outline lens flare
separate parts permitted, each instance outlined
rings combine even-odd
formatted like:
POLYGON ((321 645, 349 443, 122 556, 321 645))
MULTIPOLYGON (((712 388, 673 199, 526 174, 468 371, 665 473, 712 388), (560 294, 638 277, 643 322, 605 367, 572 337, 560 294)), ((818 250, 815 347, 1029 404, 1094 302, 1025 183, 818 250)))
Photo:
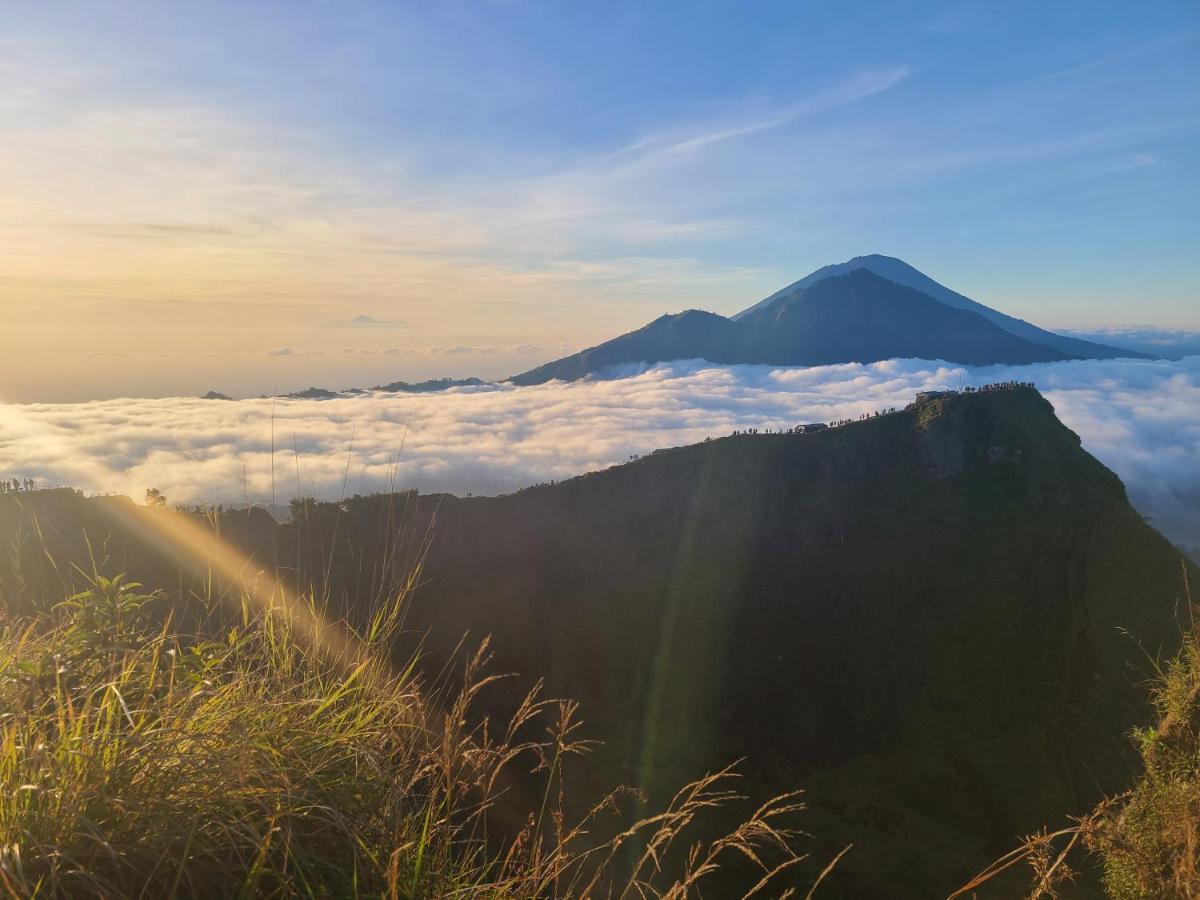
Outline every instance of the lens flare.
POLYGON ((394 684, 389 665, 346 626, 326 620, 309 599, 298 594, 252 558, 227 542, 191 515, 175 511, 144 507, 129 503, 112 503, 102 505, 103 514, 116 525, 170 558, 183 569, 201 577, 214 575, 241 591, 241 596, 263 613, 282 615, 297 639, 346 672, 368 680, 380 690, 394 684))

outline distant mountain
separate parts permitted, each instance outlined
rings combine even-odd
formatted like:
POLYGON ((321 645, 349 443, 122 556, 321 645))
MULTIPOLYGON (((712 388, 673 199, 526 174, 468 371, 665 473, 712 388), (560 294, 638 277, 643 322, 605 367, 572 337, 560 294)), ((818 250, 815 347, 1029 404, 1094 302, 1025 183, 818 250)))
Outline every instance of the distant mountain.
POLYGON ((745 355, 759 357, 763 363, 819 365, 850 361, 872 361, 894 357, 940 359, 970 365, 1035 363, 1070 358, 1064 353, 1006 332, 975 311, 949 307, 926 294, 862 269, 820 280, 782 300, 740 318, 735 324, 746 330, 745 355))
MULTIPOLYGON (((373 391, 395 393, 430 393, 442 391, 457 387, 485 385, 483 380, 473 377, 460 379, 446 378, 431 379, 414 383, 399 381, 375 386, 369 389, 355 388, 336 390, 315 386, 281 395, 282 399, 315 400, 328 400, 363 395, 373 391)), ((232 399, 210 391, 203 399, 232 399)), ((262 395, 261 399, 267 399, 267 395, 262 395)))
POLYGON ((787 301, 797 293, 824 279, 859 270, 867 270, 881 277, 924 293, 949 306, 978 313, 1004 330, 1032 342, 1053 348, 1071 357, 1100 359, 1124 357, 1149 358, 1146 354, 1054 333, 990 308, 944 286, 900 259, 877 254, 854 257, 846 262, 823 267, 732 317, 739 320, 753 313, 787 301))
POLYGON ((342 392, 335 391, 324 388, 313 386, 303 390, 293 392, 283 395, 284 399, 306 399, 321 400, 334 399, 342 396, 342 392))
POLYGON ((412 393, 427 393, 441 391, 457 387, 478 386, 484 384, 484 380, 474 377, 459 379, 447 378, 431 379, 414 383, 399 381, 373 387, 373 391, 412 393))
POLYGON ((575 380, 618 365, 696 358, 722 364, 815 365, 850 362, 872 362, 891 358, 920 357, 972 365, 1033 363, 1075 358, 1149 358, 1146 354, 1053 333, 987 307, 943 286, 901 260, 871 254, 820 269, 730 318, 696 310, 662 317, 636 331, 512 377, 510 381, 519 385, 538 384, 552 379, 575 380))
MULTIPOLYGON (((472 377, 461 379, 445 378, 431 379, 414 383, 398 381, 372 387, 370 391, 397 393, 434 393, 457 387, 476 386, 484 384, 481 379, 472 377)), ((285 395, 290 399, 332 399, 340 397, 366 394, 367 390, 356 388, 339 391, 334 391, 322 388, 311 387, 306 390, 285 395)))
POLYGON ((739 358, 745 330, 730 320, 712 313, 698 310, 689 310, 681 313, 664 315, 642 328, 567 357, 543 365, 511 378, 512 382, 519 385, 539 384, 554 379, 572 381, 617 365, 633 363, 650 363, 680 359, 701 358, 717 363, 733 363, 746 361, 739 358))
MULTIPOLYGON (((854 843, 822 896, 865 898, 943 897, 1027 834, 1128 786, 1135 772, 1127 734, 1152 714, 1140 687, 1150 666, 1177 647, 1182 556, 1130 507, 1119 479, 1086 452, 1036 390, 1020 388, 926 398, 902 411, 811 434, 739 435, 660 452, 608 470, 499 497, 399 494, 302 505, 293 521, 278 526, 261 510, 228 512, 213 526, 270 570, 316 583, 334 616, 361 614, 373 597, 404 584, 411 562, 422 558, 420 585, 406 610, 406 625, 429 677, 440 684, 456 651, 492 634, 496 672, 522 672, 481 696, 488 712, 505 715, 536 677, 545 677, 549 696, 579 698, 585 735, 605 742, 567 766, 573 783, 637 785, 655 799, 688 778, 744 757, 742 791, 757 798, 800 786, 808 809, 800 824, 816 838, 814 861, 854 843)), ((150 533, 130 529, 117 501, 59 491, 0 496, 0 546, 21 558, 0 567, 0 596, 16 602, 40 580, 69 595, 76 561, 89 572, 90 547, 103 547, 111 567, 155 588, 188 590, 175 556, 150 533)), ((1013 886, 983 896, 1018 896, 1013 886)))
POLYGON ((913 357, 939 359, 967 365, 1020 364, 1068 359, 1072 354, 1024 339, 996 325, 977 311, 953 307, 914 289, 879 276, 864 268, 856 268, 789 290, 733 319, 695 310, 659 318, 643 328, 568 357, 544 365, 510 379, 518 385, 536 384, 553 379, 574 380, 616 365, 700 358, 714 363, 807 366, 913 357))

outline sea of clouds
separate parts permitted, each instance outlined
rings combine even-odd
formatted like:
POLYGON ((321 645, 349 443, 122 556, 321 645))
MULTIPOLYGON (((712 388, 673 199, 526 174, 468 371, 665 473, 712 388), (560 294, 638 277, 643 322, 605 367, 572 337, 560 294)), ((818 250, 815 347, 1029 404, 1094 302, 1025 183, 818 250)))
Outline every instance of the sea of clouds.
POLYGON ((138 496, 150 485, 161 489, 173 503, 285 501, 298 494, 329 498, 394 488, 493 494, 606 467, 657 448, 687 444, 750 427, 765 429, 848 417, 910 402, 917 391, 1016 379, 1035 382, 1085 447, 1121 476, 1135 505, 1174 541, 1200 546, 1200 355, 1177 360, 1077 361, 1018 367, 968 368, 934 361, 904 360, 819 367, 719 366, 696 360, 623 371, 608 379, 525 387, 497 384, 427 395, 371 394, 328 400, 119 399, 75 404, 0 405, 0 477, 35 477, 40 483, 69 485, 91 492, 118 492, 138 496))

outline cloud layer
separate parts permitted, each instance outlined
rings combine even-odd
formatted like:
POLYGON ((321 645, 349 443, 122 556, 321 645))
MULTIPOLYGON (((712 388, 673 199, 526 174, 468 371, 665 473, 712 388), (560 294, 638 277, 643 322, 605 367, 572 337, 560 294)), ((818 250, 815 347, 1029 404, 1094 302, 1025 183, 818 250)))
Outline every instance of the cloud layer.
POLYGON ((1176 541, 1200 546, 1200 356, 1177 361, 1104 360, 976 369, 918 360, 789 369, 760 366, 717 367, 700 361, 662 365, 607 380, 517 388, 506 384, 460 389, 432 395, 372 395, 323 401, 263 399, 228 403, 188 399, 124 399, 78 404, 0 405, 0 477, 25 476, 95 492, 122 492, 137 496, 148 486, 158 487, 174 502, 282 502, 298 493, 329 498, 396 487, 481 493, 499 493, 608 466, 657 448, 687 444, 747 427, 770 428, 845 417, 909 402, 917 391, 1015 378, 1036 381, 1066 424, 1082 436, 1084 446, 1123 477, 1135 505, 1176 541))
POLYGON ((1200 355, 1200 330, 1178 329, 1131 325, 1088 330, 1064 330, 1060 333, 1135 350, 1158 357, 1179 358, 1192 355, 1200 355))

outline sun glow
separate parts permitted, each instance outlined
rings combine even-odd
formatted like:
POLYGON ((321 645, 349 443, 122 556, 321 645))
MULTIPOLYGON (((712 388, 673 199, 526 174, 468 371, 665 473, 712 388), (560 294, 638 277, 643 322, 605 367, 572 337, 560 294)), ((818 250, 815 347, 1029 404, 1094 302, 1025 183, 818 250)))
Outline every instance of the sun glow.
MULTIPOLYGON (((150 508, 122 502, 105 504, 101 508, 112 521, 149 546, 165 554, 183 569, 199 577, 215 578, 234 590, 238 599, 246 601, 265 614, 282 616, 294 635, 305 645, 317 651, 345 672, 348 678, 362 679, 381 691, 395 689, 395 676, 387 660, 374 651, 371 645, 342 622, 331 622, 319 611, 314 596, 299 594, 256 561, 223 539, 191 515, 171 510, 150 508)), ((419 566, 414 566, 399 594, 405 595, 417 578, 419 566)), ((386 614, 397 615, 400 604, 391 604, 386 614)), ((375 621, 373 630, 383 623, 375 621)))

